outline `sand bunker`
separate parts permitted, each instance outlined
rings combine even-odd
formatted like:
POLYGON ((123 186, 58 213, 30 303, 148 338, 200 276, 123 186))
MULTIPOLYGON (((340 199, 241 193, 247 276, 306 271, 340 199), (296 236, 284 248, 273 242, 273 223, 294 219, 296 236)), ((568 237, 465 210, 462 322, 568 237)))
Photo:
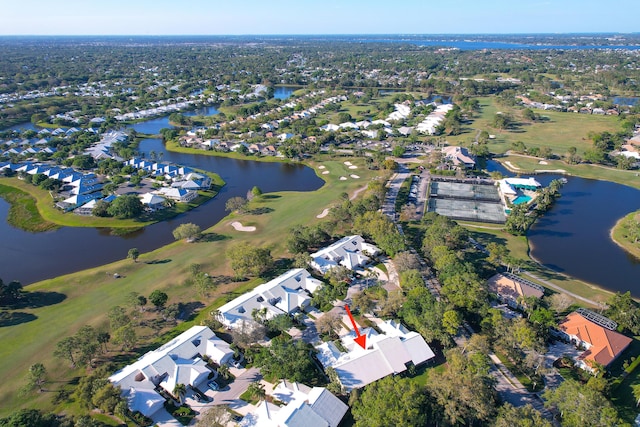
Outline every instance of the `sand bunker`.
POLYGON ((349 169, 357 169, 358 167, 354 165, 350 166, 349 165, 349 169))
POLYGON ((322 174, 325 175, 331 173, 328 171, 323 171, 322 174))
POLYGON ((505 164, 511 168, 515 170, 521 169, 520 168, 514 165, 508 161, 505 161, 505 164))
POLYGON ((353 164, 351 162, 347 161, 345 161, 344 164, 348 166, 350 166, 353 164))
POLYGON ((329 208, 325 208, 320 214, 315 217, 319 219, 326 217, 328 214, 330 210, 329 208))
POLYGON ((349 176, 354 179, 356 179, 360 178, 358 175, 352 174, 349 176))
POLYGON ((252 232, 256 230, 256 226, 243 226, 240 222, 236 221, 231 223, 231 226, 237 231, 248 232, 252 232))
POLYGON ((548 162, 547 162, 543 160, 539 161, 539 164, 544 165, 548 165, 548 162))
POLYGON ((325 169, 326 167, 327 166, 322 165, 317 168, 321 169, 325 169))
POLYGON ((338 179, 343 180, 347 180, 347 177, 343 176, 342 176, 338 179))

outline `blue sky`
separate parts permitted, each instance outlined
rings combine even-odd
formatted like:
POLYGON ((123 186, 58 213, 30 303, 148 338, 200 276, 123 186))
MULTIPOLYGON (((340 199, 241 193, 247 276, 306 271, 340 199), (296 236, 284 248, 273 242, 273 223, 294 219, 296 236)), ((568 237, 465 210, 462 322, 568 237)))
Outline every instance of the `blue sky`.
POLYGON ((627 32, 640 31, 637 22, 640 0, 387 0, 238 0, 234 1, 202 0, 2 0, 0 19, 0 35, 92 35, 96 34, 137 35, 212 34, 216 35, 255 34, 428 34, 606 32, 627 32))

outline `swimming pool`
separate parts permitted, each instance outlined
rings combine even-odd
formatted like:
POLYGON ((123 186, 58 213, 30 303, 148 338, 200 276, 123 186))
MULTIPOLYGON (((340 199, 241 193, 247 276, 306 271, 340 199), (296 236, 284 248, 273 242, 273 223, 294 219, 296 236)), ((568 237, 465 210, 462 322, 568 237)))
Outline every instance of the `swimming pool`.
POLYGON ((515 198, 512 203, 515 205, 523 204, 524 203, 528 203, 531 199, 531 197, 524 195, 522 195, 515 198))

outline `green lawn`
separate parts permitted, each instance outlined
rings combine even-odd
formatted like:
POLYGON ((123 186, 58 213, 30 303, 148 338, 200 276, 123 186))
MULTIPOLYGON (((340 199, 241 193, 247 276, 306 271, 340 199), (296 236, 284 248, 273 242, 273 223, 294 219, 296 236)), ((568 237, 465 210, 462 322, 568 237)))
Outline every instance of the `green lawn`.
MULTIPOLYGON (((194 243, 176 242, 154 251, 140 255, 137 263, 125 259, 106 265, 30 285, 27 290, 62 294, 66 298, 57 304, 36 308, 28 308, 19 311, 35 316, 35 320, 0 328, 0 361, 0 417, 22 406, 37 407, 47 410, 53 409, 50 399, 53 393, 36 393, 26 399, 18 397, 16 390, 23 385, 26 372, 33 363, 42 362, 47 368, 49 381, 45 388, 55 391, 73 376, 81 375, 83 369, 71 370, 66 362, 53 358, 52 354, 58 341, 76 332, 81 326, 88 324, 98 327, 106 325, 106 312, 115 305, 127 305, 129 292, 134 291, 147 296, 155 289, 163 289, 170 297, 168 304, 175 302, 198 302, 211 307, 220 306, 237 294, 258 284, 260 280, 220 285, 208 298, 202 298, 184 284, 189 265, 196 263, 212 275, 233 275, 224 255, 228 247, 239 242, 249 242, 253 245, 268 246, 275 257, 287 256, 284 239, 290 227, 299 224, 309 225, 321 221, 315 217, 338 200, 342 192, 353 193, 364 186, 381 172, 367 170, 362 159, 345 158, 333 159, 325 157, 325 161, 312 163, 313 168, 323 164, 330 174, 320 175, 327 183, 316 192, 283 192, 267 194, 252 202, 251 208, 268 207, 270 211, 261 215, 231 215, 207 231, 213 238, 194 243), (255 225, 257 230, 251 233, 235 231, 229 224, 235 220, 255 225), (348 176, 354 173, 362 178, 340 181, 339 176, 348 176), (360 167, 352 171, 344 164, 346 160, 360 167), (120 279, 112 278, 115 271, 121 275, 120 279)), ((144 330, 144 343, 158 342, 164 339, 150 330, 144 330)), ((194 322, 199 322, 211 309, 204 309, 194 322)), ((186 329, 192 324, 181 324, 175 332, 186 329)))
POLYGON ((629 214, 617 222, 612 231, 612 237, 614 241, 628 252, 640 260, 640 245, 632 241, 635 237, 630 237, 629 226, 626 222, 639 217, 640 211, 636 211, 629 214))
POLYGON ((510 149, 512 142, 521 141, 528 147, 551 147, 554 153, 562 155, 572 146, 577 148, 579 154, 583 154, 586 149, 591 147, 591 142, 586 135, 590 132, 599 132, 606 131, 615 132, 621 129, 618 118, 614 116, 604 116, 537 110, 533 110, 548 120, 540 122, 530 123, 523 122, 521 115, 521 109, 499 105, 495 97, 484 97, 479 99, 482 109, 471 125, 464 128, 467 132, 461 135, 446 138, 450 144, 458 143, 469 144, 476 135, 477 130, 485 130, 491 134, 496 135, 495 139, 489 141, 489 150, 494 153, 503 153, 510 149), (510 113, 521 125, 512 130, 499 130, 492 127, 493 118, 497 112, 510 113))
POLYGON ((0 185, 0 196, 10 204, 10 208, 8 214, 7 221, 14 226, 30 232, 40 232, 54 229, 58 225, 45 221, 40 215, 37 208, 36 199, 26 192, 14 187, 6 185, 0 185))

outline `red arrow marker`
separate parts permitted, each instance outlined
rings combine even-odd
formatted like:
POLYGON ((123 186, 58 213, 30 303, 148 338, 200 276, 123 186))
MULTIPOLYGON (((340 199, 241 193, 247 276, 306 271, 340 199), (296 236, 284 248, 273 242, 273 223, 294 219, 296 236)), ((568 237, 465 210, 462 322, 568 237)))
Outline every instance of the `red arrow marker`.
POLYGON ((348 306, 349 305, 345 305, 346 310, 355 332, 357 336, 354 340, 354 341, 364 349, 366 349, 366 335, 361 335, 351 312, 348 306))

